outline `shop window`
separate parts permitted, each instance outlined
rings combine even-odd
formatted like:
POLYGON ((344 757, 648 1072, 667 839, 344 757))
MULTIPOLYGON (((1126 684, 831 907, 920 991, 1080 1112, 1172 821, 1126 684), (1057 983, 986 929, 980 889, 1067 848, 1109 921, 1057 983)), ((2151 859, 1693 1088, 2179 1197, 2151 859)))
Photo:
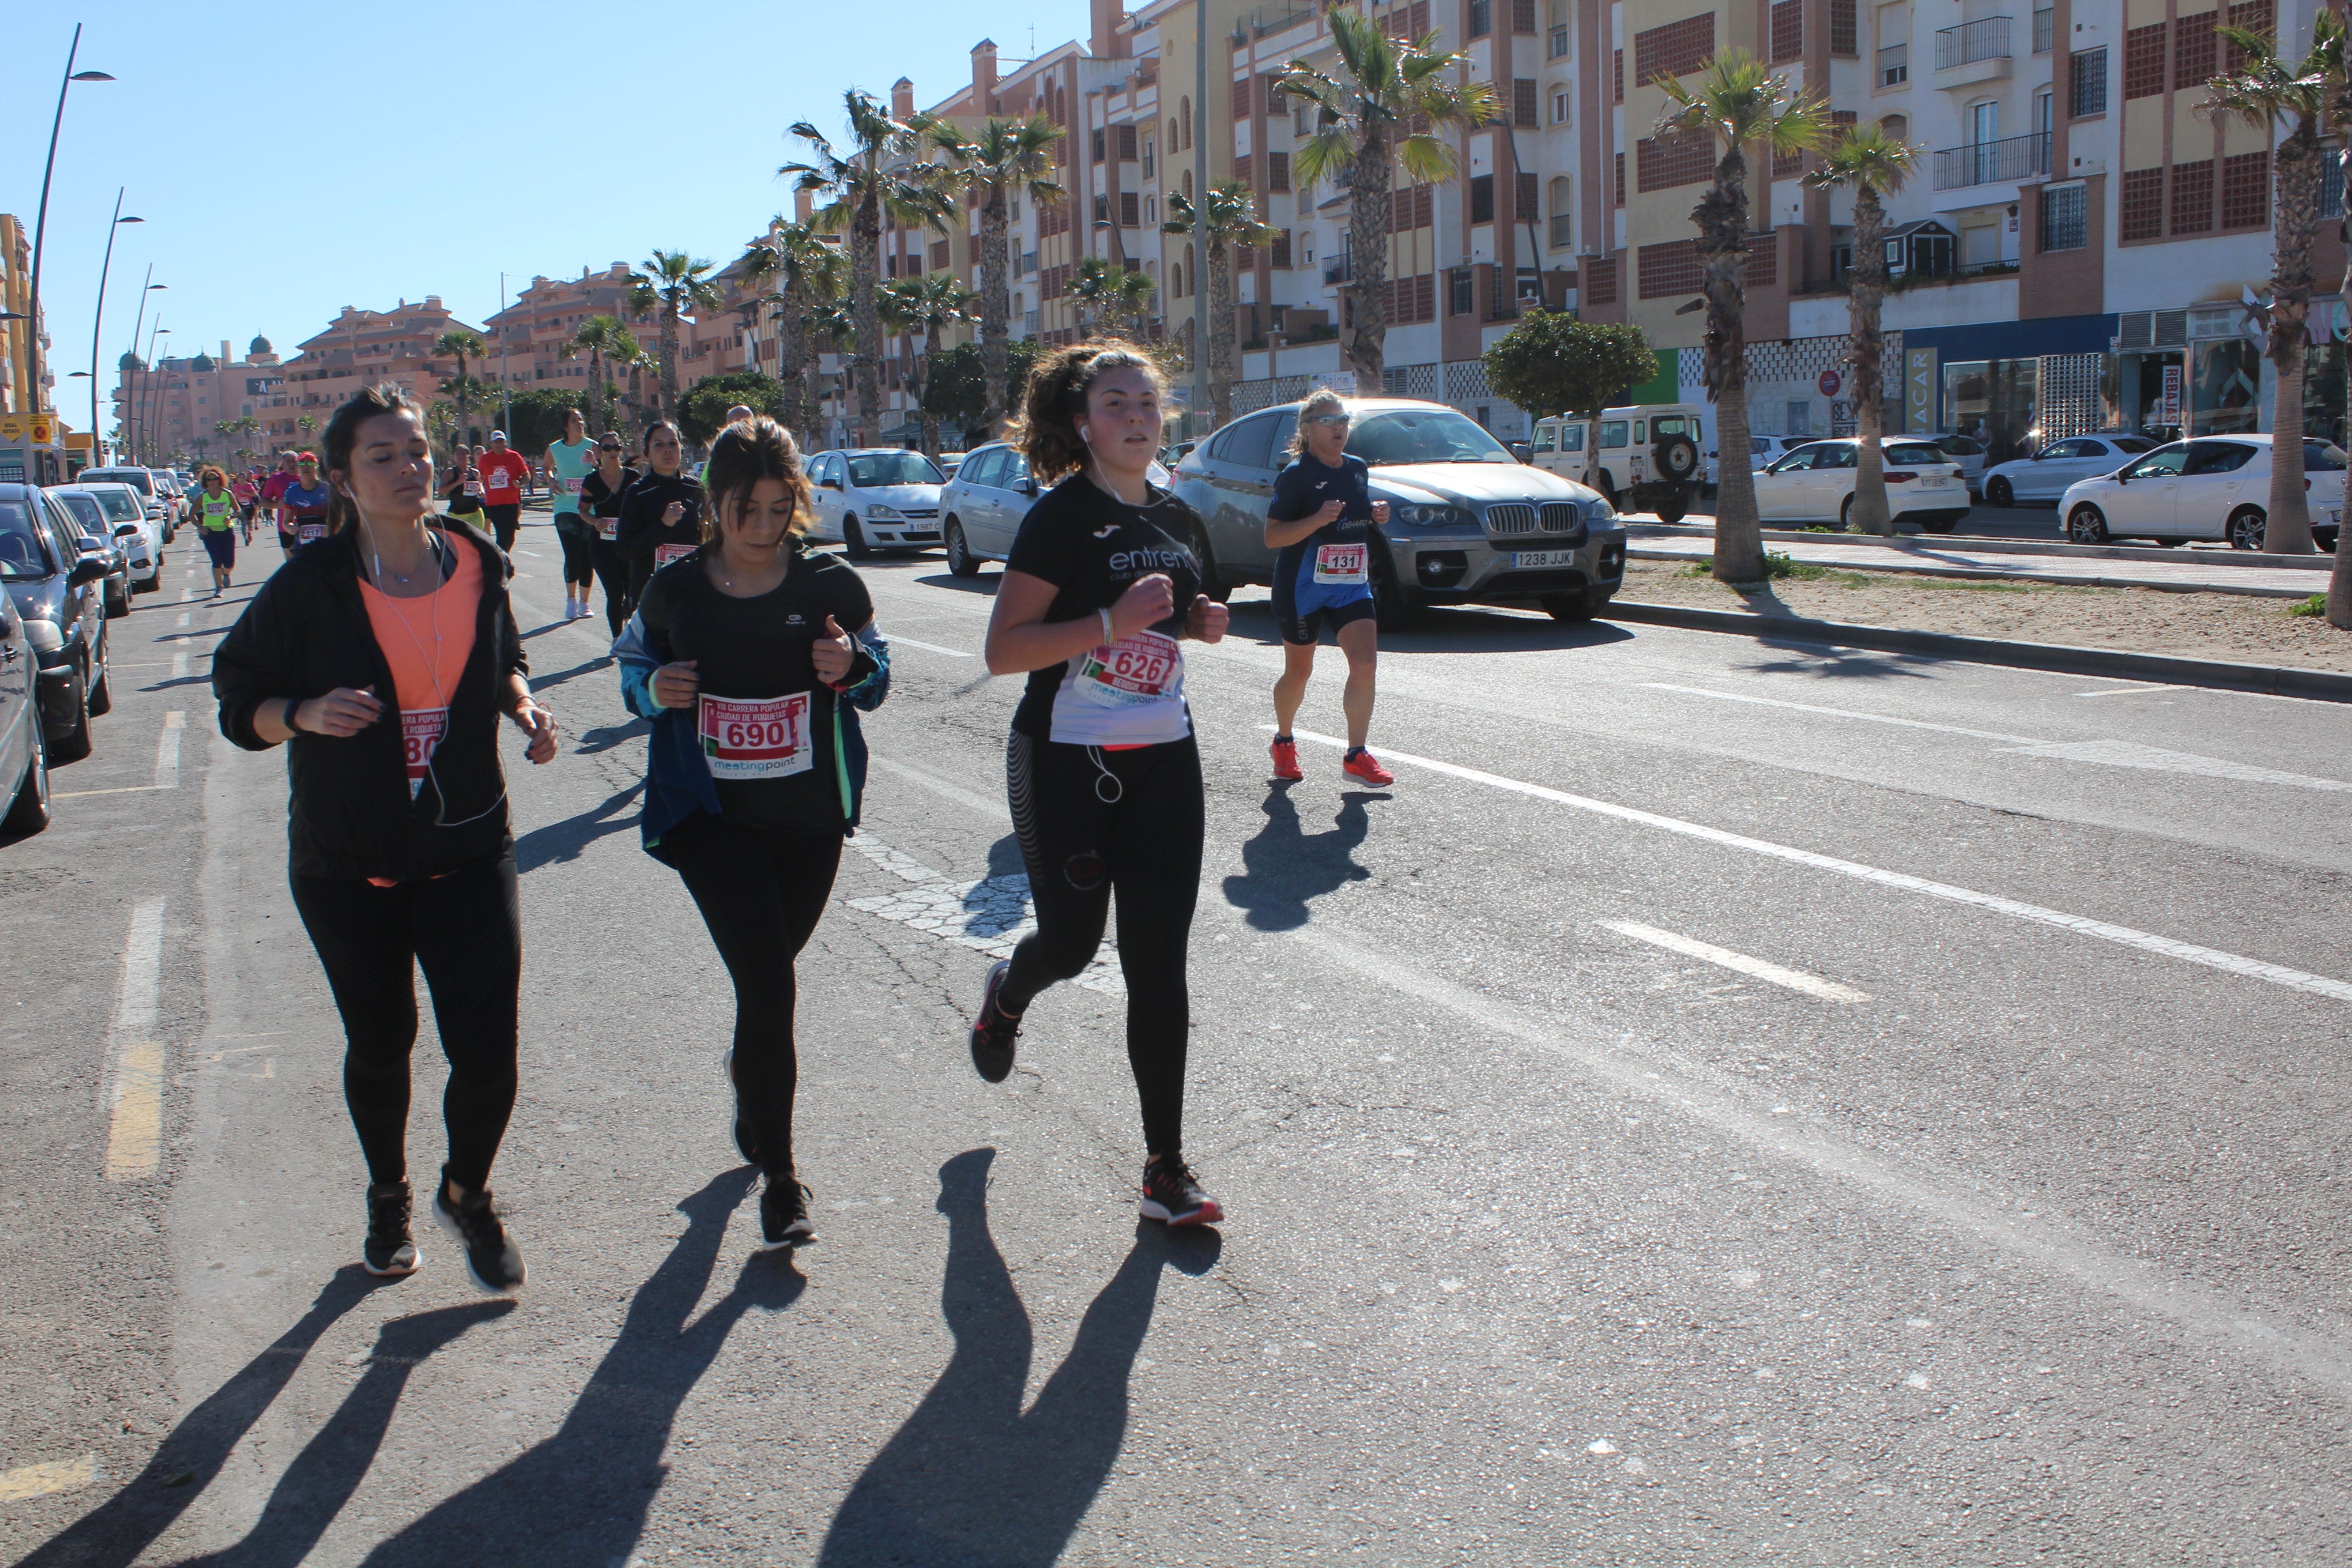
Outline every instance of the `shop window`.
POLYGON ((2035 427, 2039 363, 2034 358, 1949 363, 1944 366, 1945 417, 1948 427, 1986 446, 1988 465, 2024 456, 2027 436, 2035 427))
POLYGON ((2190 437, 2254 431, 2257 424, 2261 365, 2260 347, 2251 341, 2241 337, 2195 342, 2190 349, 2191 410, 2190 437))

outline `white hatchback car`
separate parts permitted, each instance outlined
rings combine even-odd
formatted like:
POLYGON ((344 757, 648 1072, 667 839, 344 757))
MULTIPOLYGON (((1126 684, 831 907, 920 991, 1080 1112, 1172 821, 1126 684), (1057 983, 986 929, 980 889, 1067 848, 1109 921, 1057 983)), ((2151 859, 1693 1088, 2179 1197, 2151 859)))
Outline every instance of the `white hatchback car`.
POLYGON ((2030 458, 2009 460, 1985 469, 1981 489, 1987 505, 2005 507, 2024 502, 2056 502, 2076 481, 2111 474, 2134 458, 2154 450, 2160 443, 2146 436, 2118 433, 2062 439, 2051 442, 2030 458))
MULTIPOLYGON (((2093 545, 2115 538, 2148 538, 2168 548, 2189 540, 2225 540, 2238 550, 2259 551, 2263 545, 2271 474, 2272 436, 2249 433, 2196 438, 2160 446, 2110 475, 2078 481, 2064 492, 2059 510, 2069 542, 2093 545)), ((2313 438, 2305 442, 2305 481, 2315 542, 2325 551, 2336 548, 2345 504, 2347 454, 2334 445, 2313 438)))
POLYGON ((53 492, 87 495, 99 509, 108 526, 107 531, 123 539, 129 563, 129 592, 139 595, 159 590, 163 547, 162 526, 147 515, 141 494, 130 485, 115 481, 77 482, 52 488, 53 492))
MULTIPOLYGON (((1753 478, 1759 521, 1768 526, 1820 522, 1848 526, 1861 442, 1853 437, 1812 441, 1786 454, 1753 478)), ((1890 514, 1896 522, 1907 521, 1927 532, 1948 533, 1969 510, 1969 497, 1955 459, 1919 438, 1897 438, 1883 441, 1882 448, 1890 514)))
POLYGON ((840 450, 820 453, 809 460, 807 471, 812 483, 816 521, 811 531, 812 539, 843 542, 849 556, 861 558, 878 549, 896 551, 938 545, 941 540, 940 503, 944 477, 923 453, 898 448, 840 450))

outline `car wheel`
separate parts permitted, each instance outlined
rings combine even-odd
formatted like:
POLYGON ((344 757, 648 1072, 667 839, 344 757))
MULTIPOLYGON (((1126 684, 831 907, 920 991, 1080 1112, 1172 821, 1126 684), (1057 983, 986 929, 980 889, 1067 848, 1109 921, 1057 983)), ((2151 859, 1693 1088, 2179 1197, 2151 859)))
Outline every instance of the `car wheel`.
POLYGON ((1853 532, 1852 515, 1854 497, 1848 495, 1841 504, 1838 521, 1838 532, 1853 532))
POLYGON ((1401 633, 1410 630, 1419 619, 1422 606, 1406 595, 1395 579, 1392 565, 1383 563, 1374 566, 1371 575, 1376 629, 1383 633, 1401 633))
POLYGON ((1986 483, 1984 493, 1986 503, 1990 506, 2007 508, 2015 504, 2013 489, 2007 478, 1996 477, 1986 483))
POLYGON ((48 752, 37 710, 28 715, 31 732, 31 752, 22 784, 7 807, 5 818, 0 818, 0 826, 14 834, 27 835, 40 831, 52 820, 48 770, 48 752))
POLYGON ((1195 528, 1190 542, 1201 568, 1202 577, 1201 592, 1215 603, 1224 604, 1230 601, 1234 585, 1223 580, 1218 568, 1203 526, 1195 528))
POLYGON ((1922 516, 1914 519, 1923 532, 1934 534, 1948 534, 1954 531, 1959 520, 1956 517, 1948 516, 1927 517, 1922 516))
POLYGON ((1687 514, 1689 504, 1689 494, 1678 487, 1660 502, 1656 513, 1661 522, 1669 524, 1677 523, 1687 514))
POLYGON ((131 591, 126 578, 119 587, 114 579, 108 579, 105 595, 105 613, 110 618, 126 616, 131 612, 131 591))
POLYGON ((2226 535, 2231 547, 2239 551, 2258 552, 2263 551, 2266 528, 2266 515, 2262 509, 2247 506, 2240 509, 2231 516, 2226 526, 2226 535))
POLYGON ((1564 624, 1581 624, 1590 621, 1604 608, 1612 596, 1609 593, 1596 589, 1586 589, 1570 593, 1559 593, 1542 595, 1538 601, 1544 610, 1554 619, 1564 624))
POLYGON ((85 687, 76 692, 76 716, 73 725, 61 736, 49 743, 50 760, 57 763, 71 763, 87 758, 92 751, 90 718, 88 690, 85 687))
POLYGON ((854 559, 866 559, 871 556, 872 551, 856 519, 853 516, 845 516, 842 526, 845 554, 854 559))
POLYGON ((950 518, 945 526, 945 548, 949 568, 952 575, 961 578, 976 576, 980 571, 980 560, 971 553, 960 521, 950 518))
POLYGON ((86 704, 89 716, 105 716, 111 710, 110 669, 101 663, 95 684, 89 689, 86 704))
POLYGON ((2070 542, 2086 545, 2105 544, 2109 537, 2104 516, 2095 506, 2087 503, 2076 507, 2067 519, 2065 532, 2070 542))
POLYGON ((2332 553, 2336 550, 2340 534, 2338 529, 2319 529, 2314 531, 2314 541, 2317 550, 2332 553))
POLYGON ((2159 548, 2173 549, 2179 548, 2185 543, 2184 540, 2175 537, 2158 537, 2154 542, 2159 548))
POLYGON ((1608 502, 1612 511, 1622 513, 1622 507, 1621 499, 1607 470, 1603 468, 1595 474, 1593 486, 1608 502))

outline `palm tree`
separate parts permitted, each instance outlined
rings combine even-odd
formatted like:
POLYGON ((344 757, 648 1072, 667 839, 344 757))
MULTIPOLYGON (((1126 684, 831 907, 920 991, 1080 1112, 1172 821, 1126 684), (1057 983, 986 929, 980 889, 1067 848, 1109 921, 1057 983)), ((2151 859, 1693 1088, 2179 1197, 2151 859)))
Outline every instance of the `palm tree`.
POLYGON ((1652 82, 1666 95, 1654 132, 1657 136, 1708 135, 1720 152, 1710 186, 1694 211, 1707 322, 1705 347, 1706 384, 1717 410, 1717 449, 1726 455, 1719 476, 1713 575, 1727 583, 1755 582, 1767 575, 1752 479, 1745 460, 1732 458, 1748 449, 1743 279, 1750 229, 1745 149, 1753 146, 1782 155, 1818 147, 1828 132, 1828 110, 1819 98, 1804 94, 1742 49, 1716 55, 1690 83, 1661 72, 1652 82))
POLYGON ((935 458, 940 455, 939 417, 923 405, 929 367, 940 352, 940 335, 946 328, 970 320, 970 308, 977 297, 951 273, 940 271, 884 283, 882 307, 886 322, 893 332, 923 338, 922 355, 908 357, 914 368, 904 381, 919 419, 922 451, 935 458))
POLYGON ((2211 78, 2201 112, 2214 119, 2239 119, 2269 139, 2274 123, 2284 122, 2288 132, 2275 151, 2274 262, 2265 353, 2275 368, 2276 391, 2272 437, 2273 456, 2263 548, 2272 552, 2315 552, 2300 454, 2305 434, 2304 398, 2315 236, 2318 226, 2321 186, 2329 156, 2319 145, 2322 128, 2346 68, 2346 25, 2324 7, 2315 16, 2311 51, 2300 63, 2281 58, 2272 36, 2230 26, 2216 29, 2242 57, 2235 68, 2211 78))
POLYGON ((814 431, 815 413, 810 394, 808 371, 816 354, 809 318, 813 308, 840 297, 843 268, 841 250, 826 242, 807 224, 785 221, 780 216, 772 220, 768 234, 753 241, 738 265, 748 285, 766 289, 772 321, 778 329, 778 378, 785 389, 786 423, 805 441, 814 431))
POLYGON ((1097 257, 1087 257, 1079 262, 1070 290, 1084 313, 1092 312, 1095 326, 1140 341, 1144 336, 1144 323, 1156 286, 1145 273, 1097 257))
POLYGON ((999 433, 1010 405, 1008 355, 1011 262, 1008 237, 1013 207, 1025 195, 1033 206, 1052 207, 1066 199, 1063 187, 1049 178, 1054 144, 1065 132, 1042 112, 1024 121, 991 117, 976 139, 967 139, 950 122, 927 120, 924 132, 946 158, 946 180, 950 189, 976 203, 982 220, 980 319, 985 431, 992 438, 999 433))
POLYGON ((689 312, 698 316, 721 303, 721 289, 712 275, 713 264, 684 253, 655 249, 635 272, 628 299, 629 309, 638 321, 657 316, 660 414, 664 419, 676 419, 678 393, 677 367, 679 318, 689 312))
POLYGON ((608 358, 616 363, 624 363, 637 351, 635 340, 619 318, 606 313, 589 317, 572 336, 557 346, 560 358, 570 359, 584 353, 589 357, 588 414, 591 426, 598 431, 610 426, 610 415, 605 364, 608 358))
MULTIPOLYGON (((813 351, 809 355, 804 374, 807 397, 811 410, 812 428, 824 420, 824 402, 828 394, 823 384, 822 356, 826 353, 847 356, 856 331, 854 309, 847 295, 839 295, 814 303, 806 318, 813 351)), ((831 390, 846 403, 846 395, 838 384, 831 390)))
POLYGON ((318 428, 318 422, 314 416, 305 414, 298 416, 296 422, 299 431, 306 440, 315 434, 318 428))
POLYGON ((1416 40, 1391 38, 1370 16, 1332 1, 1326 12, 1341 69, 1328 74, 1303 59, 1293 59, 1277 79, 1280 88, 1318 106, 1318 126, 1310 139, 1293 154, 1292 170, 1300 188, 1352 178, 1349 253, 1353 269, 1346 288, 1353 324, 1348 350, 1360 396, 1383 394, 1391 173, 1397 165, 1416 183, 1433 184, 1451 178, 1458 163, 1455 153, 1436 132, 1441 129, 1467 130, 1490 122, 1500 104, 1491 82, 1456 79, 1468 64, 1466 57, 1436 48, 1434 32, 1416 40), (1412 130, 1416 115, 1427 128, 1412 130))
POLYGON ((811 144, 811 162, 785 163, 777 174, 796 175, 795 189, 830 197, 812 220, 822 232, 845 233, 849 237, 851 300, 856 327, 855 366, 860 443, 870 444, 877 438, 880 406, 879 363, 884 345, 879 300, 881 226, 886 215, 902 228, 927 226, 943 233, 951 209, 929 165, 908 161, 925 139, 923 129, 893 119, 872 95, 851 88, 843 94, 851 142, 845 156, 838 152, 810 121, 794 122, 791 133, 811 144))
POLYGON ((457 440, 462 443, 471 438, 470 411, 476 407, 493 407, 504 394, 500 384, 479 376, 460 374, 444 378, 440 389, 456 405, 457 416, 457 440))
MULTIPOLYGON (((462 442, 469 438, 469 411, 480 389, 488 387, 494 396, 499 390, 467 374, 467 358, 486 359, 488 344, 480 335, 469 330, 454 329, 440 335, 433 345, 435 354, 453 356, 457 366, 454 376, 444 380, 443 390, 450 395, 457 406, 458 440, 462 442)), ((316 425, 306 415, 300 421, 306 437, 316 425)))
POLYGON ((1232 287, 1230 247, 1234 245, 1257 245, 1270 240, 1276 231, 1257 218, 1251 188, 1235 180, 1211 186, 1197 205, 1177 192, 1166 195, 1166 232, 1195 237, 1207 262, 1209 301, 1204 321, 1196 310, 1196 333, 1207 374, 1212 429, 1221 427, 1230 418, 1229 401, 1234 374, 1233 350, 1236 317, 1232 287))
POLYGON ((1848 273, 1850 345, 1860 449, 1848 522, 1858 532, 1890 534, 1894 531, 1885 489, 1883 444, 1883 343, 1880 323, 1885 277, 1884 247, 1885 211, 1882 196, 1900 191, 1915 163, 1915 149, 1875 126, 1848 132, 1830 144, 1822 166, 1805 175, 1805 183, 1817 188, 1851 187, 1854 194, 1852 265, 1848 273))

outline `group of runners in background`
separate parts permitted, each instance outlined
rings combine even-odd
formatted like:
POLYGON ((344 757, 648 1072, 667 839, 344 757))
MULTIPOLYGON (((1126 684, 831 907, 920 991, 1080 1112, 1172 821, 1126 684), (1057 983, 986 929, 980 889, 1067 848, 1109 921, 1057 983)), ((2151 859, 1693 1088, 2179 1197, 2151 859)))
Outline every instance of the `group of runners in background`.
MULTIPOLYGON (((294 900, 330 980, 347 1033, 345 1094, 369 1168, 364 1267, 392 1276, 418 1268, 404 1147, 418 967, 425 973, 451 1073, 443 1110, 450 1147, 430 1205, 481 1288, 510 1292, 526 1272, 487 1182, 517 1094, 521 922, 498 721, 514 721, 535 764, 556 757, 556 719, 534 695, 508 584, 524 460, 496 436, 437 481, 422 408, 388 385, 347 401, 324 432, 325 463, 290 454, 252 495, 278 522, 289 555, 220 646, 214 676, 224 734, 250 750, 289 742, 294 900), (300 510, 324 491, 316 525, 300 510)), ((825 912, 842 847, 860 816, 869 749, 859 721, 887 698, 891 658, 865 583, 841 556, 810 549, 811 489, 800 449, 781 424, 739 407, 715 440, 701 480, 686 473, 680 432, 658 421, 635 443, 589 435, 576 411, 545 456, 572 621, 602 584, 625 706, 649 724, 642 847, 681 878, 730 977, 737 1010, 723 1056, 736 1150, 762 1171, 760 1248, 798 1246, 814 1235, 793 1141, 797 1080, 794 961, 825 912)), ((1007 742, 1007 796, 1034 901, 1036 927, 982 977, 967 1048, 982 1080, 1005 1079, 1037 998, 1094 961, 1116 902, 1129 1058, 1143 1122, 1142 1215, 1180 1227, 1223 1217, 1184 1156, 1182 1121, 1190 1024, 1187 954, 1206 837, 1203 771, 1185 684, 1184 644, 1222 640, 1229 611, 1203 592, 1197 514, 1153 479, 1166 387, 1155 363, 1125 344, 1060 348, 1035 364, 1013 435, 1045 490, 1024 519, 996 593, 984 650, 990 673, 1027 677, 1007 742)), ((1280 554, 1274 605, 1287 659, 1276 696, 1275 775, 1301 777, 1289 729, 1327 626, 1348 655, 1346 775, 1376 785, 1391 782, 1366 748, 1375 645, 1366 543, 1381 510, 1345 447, 1350 413, 1335 395, 1310 398, 1266 523, 1280 554)))

